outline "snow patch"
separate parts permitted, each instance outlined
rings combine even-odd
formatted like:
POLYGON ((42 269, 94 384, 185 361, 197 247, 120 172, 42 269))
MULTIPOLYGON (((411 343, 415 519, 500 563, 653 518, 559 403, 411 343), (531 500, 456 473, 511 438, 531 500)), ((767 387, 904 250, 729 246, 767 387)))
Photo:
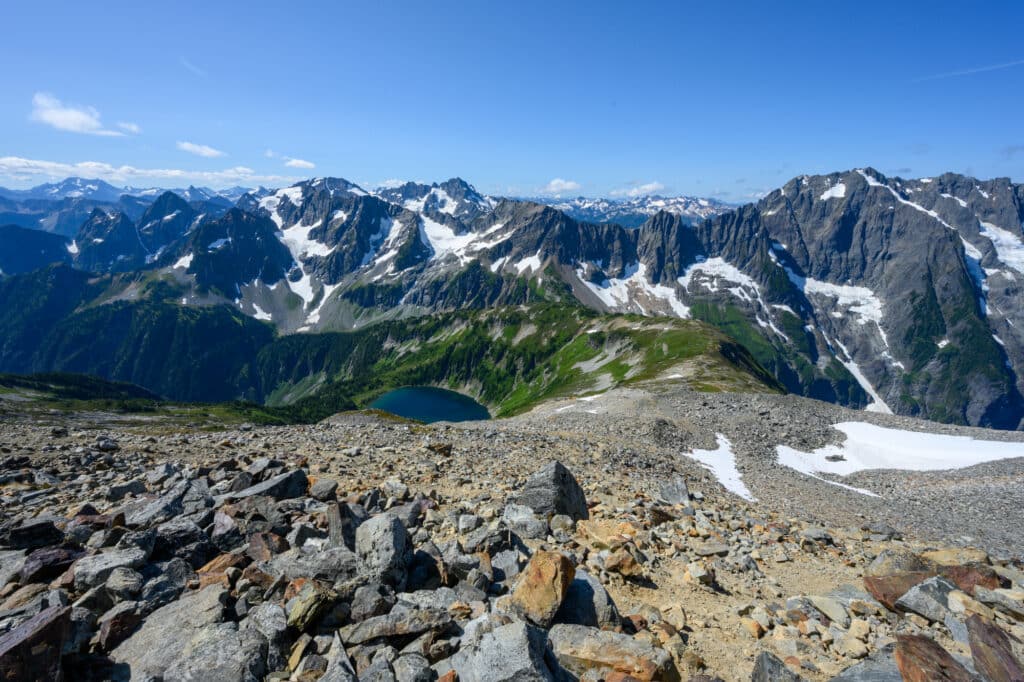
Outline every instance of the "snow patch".
POLYGON ((828 445, 808 453, 781 445, 777 446, 779 463, 809 475, 824 473, 844 476, 863 470, 888 469, 918 471, 935 471, 965 468, 987 462, 1020 457, 1024 457, 1024 443, 977 440, 971 437, 918 432, 883 427, 863 422, 842 422, 833 427, 846 435, 846 441, 837 445, 828 445))
POLYGON ((751 501, 756 501, 744 483, 735 463, 735 454, 732 449, 732 445, 728 438, 721 434, 716 434, 717 448, 713 450, 704 450, 696 449, 684 455, 699 462, 711 471, 726 489, 744 499, 751 501))
POLYGON ((77 244, 75 240, 72 240, 66 247, 67 251, 72 255, 76 255, 80 252, 77 244))
POLYGON ((310 232, 321 225, 323 221, 318 221, 310 225, 303 225, 299 223, 281 231, 280 238, 297 262, 301 262, 302 258, 309 256, 328 256, 334 249, 326 244, 316 241, 309 236, 310 232))
POLYGON ((193 261, 194 254, 190 253, 180 258, 171 266, 175 269, 188 269, 193 261))
POLYGON ((257 304, 253 303, 253 307, 255 311, 253 317, 258 320, 268 321, 272 321, 272 316, 268 313, 262 309, 257 304))
POLYGON ((603 280, 599 285, 585 279, 583 267, 577 269, 576 273, 582 283, 592 292, 610 309, 616 309, 634 303, 642 314, 647 314, 642 304, 637 300, 638 296, 646 296, 652 299, 666 302, 677 317, 688 319, 690 315, 690 309, 680 301, 674 288, 664 285, 651 283, 646 276, 646 265, 639 262, 626 267, 624 277, 603 280))
POLYGON ((1024 243, 1019 236, 1008 230, 1003 229, 991 223, 979 221, 981 227, 980 234, 990 240, 995 248, 1000 261, 1020 273, 1024 273, 1024 243))
POLYGON ((521 275, 528 270, 532 273, 540 272, 541 266, 541 255, 539 251, 533 256, 522 259, 513 265, 519 275, 521 275))
POLYGON ((820 201, 826 201, 833 198, 845 198, 846 194, 846 185, 841 182, 831 187, 820 196, 820 201))

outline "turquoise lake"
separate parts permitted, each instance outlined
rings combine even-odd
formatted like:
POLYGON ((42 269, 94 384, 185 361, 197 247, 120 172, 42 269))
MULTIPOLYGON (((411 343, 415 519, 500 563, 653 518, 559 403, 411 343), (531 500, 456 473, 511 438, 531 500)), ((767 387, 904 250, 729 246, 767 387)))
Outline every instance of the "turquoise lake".
POLYGON ((490 419, 490 414, 485 407, 471 398, 453 391, 432 387, 411 386, 396 389, 384 394, 371 403, 369 407, 407 418, 429 423, 440 421, 465 421, 490 419))

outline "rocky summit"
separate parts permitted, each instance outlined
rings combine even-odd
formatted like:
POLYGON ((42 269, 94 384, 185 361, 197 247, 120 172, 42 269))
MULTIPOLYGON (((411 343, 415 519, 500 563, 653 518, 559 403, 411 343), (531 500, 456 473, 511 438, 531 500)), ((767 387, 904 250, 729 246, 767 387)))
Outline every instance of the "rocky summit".
MULTIPOLYGON (((746 681, 1021 680, 1024 663, 1024 569, 1020 563, 1019 524, 966 510, 961 521, 978 529, 971 543, 940 512, 963 501, 953 478, 933 479, 930 504, 914 504, 900 478, 859 480, 877 495, 756 463, 756 449, 730 430, 739 412, 794 416, 806 445, 837 408, 794 397, 684 394, 616 390, 599 401, 551 404, 510 420, 427 425, 353 411, 308 426, 188 425, 151 417, 127 419, 104 413, 48 413, 5 422, 0 442, 0 680, 322 681, 746 681), (748 488, 740 489, 685 454, 720 430, 730 433, 748 488)), ((1019 469, 1000 469, 991 479, 1020 478, 1019 469)))

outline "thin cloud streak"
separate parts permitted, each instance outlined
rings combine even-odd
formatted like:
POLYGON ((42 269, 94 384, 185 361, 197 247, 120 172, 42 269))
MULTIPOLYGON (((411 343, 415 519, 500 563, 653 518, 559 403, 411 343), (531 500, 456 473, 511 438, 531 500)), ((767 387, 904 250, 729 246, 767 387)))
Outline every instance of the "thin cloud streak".
POLYGON ((204 78, 208 77, 207 71, 195 65, 182 55, 179 59, 180 65, 195 75, 204 78))
POLYGON ((235 185, 287 185, 299 180, 293 176, 264 175, 244 166, 237 166, 216 171, 197 171, 182 169, 141 168, 125 165, 117 166, 103 162, 91 161, 67 163, 7 156, 0 158, 0 178, 18 183, 26 183, 43 179, 59 179, 72 176, 102 179, 109 182, 129 184, 142 182, 203 184, 219 188, 235 185))
POLYGON ((912 81, 917 83, 975 74, 1006 69, 1024 65, 1024 60, 1016 60, 1016 61, 979 67, 958 70, 922 77, 912 81))

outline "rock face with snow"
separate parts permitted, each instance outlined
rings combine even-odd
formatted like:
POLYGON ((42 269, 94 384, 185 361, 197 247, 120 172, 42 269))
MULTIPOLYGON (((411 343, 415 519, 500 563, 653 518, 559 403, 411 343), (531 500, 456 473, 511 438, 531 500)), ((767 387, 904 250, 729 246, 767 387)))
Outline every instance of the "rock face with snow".
POLYGON ((584 209, 580 200, 550 204, 485 197, 460 178, 430 185, 413 183, 369 191, 340 178, 317 178, 280 189, 245 193, 227 214, 209 198, 188 203, 178 193, 158 195, 135 219, 124 210, 95 210, 66 249, 74 267, 103 273, 157 269, 174 281, 176 300, 189 305, 229 304, 246 315, 274 323, 281 333, 348 330, 393 317, 555 300, 576 301, 600 311, 697 318, 715 325, 739 341, 791 392, 854 407, 999 428, 1018 428, 1024 415, 1024 339, 1018 330, 1024 322, 1016 281, 1024 275, 1024 189, 1004 179, 984 182, 953 174, 923 180, 890 179, 869 168, 828 175, 797 177, 756 204, 725 211, 722 205, 652 198, 623 201, 647 217, 638 227, 608 223, 611 207, 584 209))

